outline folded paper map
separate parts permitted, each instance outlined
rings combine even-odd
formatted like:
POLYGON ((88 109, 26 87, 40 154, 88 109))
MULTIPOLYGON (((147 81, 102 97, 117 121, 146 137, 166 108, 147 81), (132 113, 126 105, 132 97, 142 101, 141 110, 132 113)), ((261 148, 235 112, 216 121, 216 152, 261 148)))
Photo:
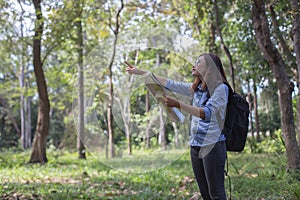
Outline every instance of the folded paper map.
POLYGON ((167 95, 166 89, 160 83, 153 73, 149 72, 147 72, 140 78, 144 79, 144 84, 145 82, 146 87, 153 97, 157 102, 163 109, 166 113, 169 119, 174 122, 181 121, 179 122, 183 123, 185 117, 184 116, 177 108, 173 107, 167 107, 164 102, 164 95, 170 96, 174 98, 176 98, 177 97, 173 94, 175 93, 168 92, 168 94, 167 95))

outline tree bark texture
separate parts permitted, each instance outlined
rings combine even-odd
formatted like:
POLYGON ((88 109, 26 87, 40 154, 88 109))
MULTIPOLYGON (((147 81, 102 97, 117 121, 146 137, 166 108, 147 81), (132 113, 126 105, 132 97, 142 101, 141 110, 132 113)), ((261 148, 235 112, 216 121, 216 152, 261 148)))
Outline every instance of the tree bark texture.
POLYGON ((116 21, 114 29, 111 22, 111 18, 110 20, 110 24, 109 25, 114 34, 114 38, 112 55, 110 61, 108 68, 109 78, 109 99, 107 111, 108 130, 109 142, 109 154, 111 158, 115 157, 114 140, 113 120, 113 115, 112 111, 113 107, 113 97, 114 93, 113 88, 113 84, 112 79, 113 81, 113 75, 112 68, 114 61, 116 52, 116 48, 118 37, 120 26, 120 15, 124 7, 123 0, 121 0, 121 6, 118 10, 117 14, 116 15, 116 21))
POLYGON ((219 17, 218 4, 217 0, 214 0, 214 9, 215 19, 216 29, 217 33, 220 38, 222 48, 224 51, 228 59, 230 67, 230 73, 232 81, 232 87, 234 91, 235 89, 235 85, 234 68, 231 54, 228 48, 225 43, 223 38, 221 29, 219 23, 219 17))
MULTIPOLYGON (((299 90, 300 88, 300 17, 299 8, 300 10, 299 0, 291 0, 291 5, 293 20, 293 27, 292 34, 294 46, 294 50, 296 54, 296 61, 298 68, 298 88, 299 90)), ((297 105, 298 106, 297 111, 297 117, 298 125, 297 123, 298 141, 298 145, 300 145, 300 93, 298 89, 298 94, 297 105)))
POLYGON ((253 100, 253 106, 255 118, 255 123, 256 137, 256 141, 259 142, 261 141, 260 131, 259 120, 258 108, 257 95, 257 86, 255 81, 254 79, 253 88, 254 86, 253 97, 254 97, 253 100))
MULTIPOLYGON (((21 62, 19 79, 21 91, 20 100, 20 105, 21 129, 21 141, 22 149, 26 149, 31 147, 31 128, 30 129, 27 127, 31 127, 31 122, 29 117, 29 120, 27 119, 29 111, 28 108, 28 102, 26 101, 30 100, 30 98, 26 98, 24 94, 25 89, 26 91, 25 78, 25 68, 26 64, 25 60, 26 52, 26 48, 22 42, 21 45, 21 59, 20 57, 21 62)), ((21 10, 20 28, 21 34, 21 38, 24 38, 24 23, 23 16, 25 11, 20 0, 18 0, 21 10)))
MULTIPOLYGON (((273 4, 270 4, 269 8, 273 26, 275 30, 274 32, 279 44, 279 46, 282 50, 286 58, 289 62, 290 63, 289 67, 292 71, 293 72, 298 72, 292 74, 295 76, 295 80, 297 80, 298 90, 299 91, 300 87, 300 78, 299 80, 300 74, 299 76, 300 70, 300 58, 295 59, 297 60, 294 63, 294 57, 288 45, 285 41, 280 30, 280 28, 279 24, 277 20, 277 15, 273 7, 274 7, 273 4)), ((298 57, 299 57, 299 47, 300 49, 299 43, 300 39, 299 38, 299 22, 299 13, 297 17, 297 12, 293 12, 299 10, 299 6, 297 0, 295 1, 291 1, 292 13, 294 16, 292 35, 293 38, 296 55, 297 56, 298 53, 298 57), (297 40, 297 36, 298 38, 298 43, 297 40)), ((297 104, 296 108, 297 108, 296 128, 298 135, 298 145, 300 145, 300 91, 299 93, 298 91, 297 100, 297 104)))
POLYGON ((85 127, 84 114, 85 116, 84 109, 84 88, 83 57, 83 38, 82 19, 81 21, 82 13, 82 5, 81 1, 76 1, 75 5, 77 12, 78 12, 76 17, 79 18, 75 23, 75 26, 77 30, 77 40, 76 42, 78 58, 77 62, 78 78, 78 129, 77 142, 78 158, 81 159, 86 159, 86 156, 84 142, 84 135, 85 127))
POLYGON ((268 62, 272 69, 274 75, 276 79, 279 91, 279 101, 281 113, 281 123, 287 156, 287 169, 300 169, 300 156, 298 146, 296 141, 294 120, 292 102, 292 97, 293 85, 290 80, 285 69, 285 64, 283 60, 281 55, 271 42, 268 21, 266 14, 264 1, 258 0, 253 0, 252 15, 252 20, 253 26, 258 44, 263 53, 265 58, 268 62))
POLYGON ((33 40, 33 59, 34 71, 36 78, 39 98, 38 113, 36 129, 33 144, 32 152, 29 163, 39 163, 43 164, 47 162, 46 151, 46 147, 47 139, 49 128, 49 117, 50 105, 48 97, 47 87, 43 70, 43 64, 41 60, 41 40, 43 33, 43 18, 41 6, 41 0, 33 0, 35 11, 36 17, 35 28, 35 32, 33 40))

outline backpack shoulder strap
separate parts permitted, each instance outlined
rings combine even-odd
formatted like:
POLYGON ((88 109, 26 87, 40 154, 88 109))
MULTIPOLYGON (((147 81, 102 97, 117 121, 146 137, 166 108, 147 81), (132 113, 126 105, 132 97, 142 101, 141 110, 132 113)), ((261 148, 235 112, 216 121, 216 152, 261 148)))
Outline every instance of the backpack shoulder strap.
MULTIPOLYGON (((227 86, 229 90, 228 101, 229 103, 229 101, 233 95, 234 92, 232 88, 229 84, 230 83, 224 82, 222 83, 226 85, 227 85, 227 86)), ((203 105, 205 105, 209 99, 210 98, 210 94, 209 97, 209 98, 203 102, 203 105)))
POLYGON ((234 91, 228 82, 223 82, 226 86, 227 84, 227 86, 229 90, 229 96, 233 96, 231 95, 235 92, 234 91))

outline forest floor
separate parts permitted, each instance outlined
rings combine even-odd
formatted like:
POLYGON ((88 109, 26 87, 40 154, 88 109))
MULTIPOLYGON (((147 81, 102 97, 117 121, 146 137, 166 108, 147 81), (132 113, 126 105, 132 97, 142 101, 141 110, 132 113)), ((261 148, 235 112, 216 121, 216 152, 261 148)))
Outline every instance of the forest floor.
MULTIPOLYGON (((163 200, 168 199, 198 199, 199 195, 191 167, 189 154, 186 150, 180 157, 169 164, 156 170, 135 173, 135 172, 123 171, 108 167, 100 160, 88 154, 87 160, 81 160, 77 159, 77 154, 64 151, 58 151, 52 150, 47 152, 48 163, 44 165, 34 164, 27 164, 31 153, 28 151, 23 152, 10 150, 8 151, 0 151, 0 199, 53 199, 57 200, 90 199, 143 199, 147 200, 152 199, 159 199, 163 200)), ((254 154, 248 153, 228 153, 230 184, 227 176, 225 181, 228 200, 230 195, 232 199, 251 200, 282 199, 295 200, 300 199, 300 173, 295 172, 291 173, 286 171, 286 161, 285 154, 267 153, 254 154)), ((126 163, 126 157, 123 162, 126 163)))

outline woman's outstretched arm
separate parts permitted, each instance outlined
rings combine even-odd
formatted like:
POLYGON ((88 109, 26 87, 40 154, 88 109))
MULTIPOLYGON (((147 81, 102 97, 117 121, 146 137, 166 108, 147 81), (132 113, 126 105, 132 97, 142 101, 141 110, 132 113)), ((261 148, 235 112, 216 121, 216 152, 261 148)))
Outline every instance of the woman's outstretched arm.
MULTIPOLYGON (((147 73, 147 71, 140 69, 139 69, 125 61, 126 62, 124 62, 127 66, 126 70, 129 74, 142 75, 146 73, 147 73)), ((157 78, 161 85, 165 87, 167 82, 167 79, 166 78, 155 75, 156 79, 157 78)))

